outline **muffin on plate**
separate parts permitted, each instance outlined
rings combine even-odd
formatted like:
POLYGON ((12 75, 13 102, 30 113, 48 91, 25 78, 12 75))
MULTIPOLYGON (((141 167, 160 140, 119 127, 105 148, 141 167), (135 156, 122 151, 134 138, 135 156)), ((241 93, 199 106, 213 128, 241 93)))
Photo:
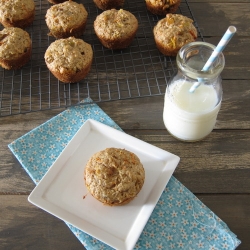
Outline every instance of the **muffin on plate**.
POLYGON ((22 29, 17 27, 8 27, 0 31, 0 65, 4 68, 9 70, 14 69, 18 69, 25 65, 30 59, 31 55, 32 47, 32 43, 30 37, 28 33, 22 29))
POLYGON ((32 24, 35 14, 35 5, 34 0, 0 0, 0 20, 1 24, 5 27, 17 27, 24 28, 32 24))
POLYGON ((197 37, 197 30, 193 24, 193 20, 187 17, 180 14, 167 14, 165 18, 161 19, 156 25, 153 30, 154 37, 157 47, 161 53, 167 56, 176 56, 181 47, 188 43, 195 41, 197 37))
POLYGON ((124 149, 114 148, 105 148, 107 149, 98 152, 93 155, 88 161, 84 170, 84 176, 85 184, 88 190, 92 196, 101 202, 106 205, 114 206, 119 205, 124 205, 128 203, 134 199, 140 191, 144 183, 145 177, 145 171, 141 163, 139 158, 133 153, 129 151, 124 149))
POLYGON ((124 0, 93 0, 93 1, 98 8, 104 10, 112 9, 113 8, 119 8, 123 6, 124 4, 124 0))
POLYGON ((81 36, 84 32, 86 25, 88 14, 83 4, 79 4, 75 2, 70 0, 63 3, 57 4, 52 6, 47 10, 45 18, 48 27, 50 31, 49 35, 51 35, 57 38, 66 38, 72 36, 77 37, 81 36))
POLYGON ((90 71, 93 59, 93 51, 91 45, 87 43, 80 39, 74 37, 70 37, 65 39, 59 39, 50 44, 46 51, 44 56, 46 64, 48 68, 55 77, 59 80, 65 83, 70 83, 77 82, 85 78, 90 71))
POLYGON ((133 14, 128 11, 121 9, 119 10, 114 9, 106 10, 97 16, 94 22, 94 29, 97 36, 100 41, 104 47, 111 49, 123 49, 129 46, 132 42, 135 36, 138 29, 138 22, 136 18, 133 14))
POLYGON ((180 0, 145 0, 146 2, 146 6, 148 10, 152 13, 156 15, 165 15, 168 13, 175 13, 177 10, 180 4, 180 0))

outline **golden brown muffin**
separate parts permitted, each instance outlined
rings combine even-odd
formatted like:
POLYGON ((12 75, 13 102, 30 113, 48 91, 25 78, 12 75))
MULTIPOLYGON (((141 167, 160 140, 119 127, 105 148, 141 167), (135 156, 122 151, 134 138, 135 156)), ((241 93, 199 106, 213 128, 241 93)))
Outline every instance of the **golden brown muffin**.
POLYGON ((146 6, 148 10, 152 13, 156 15, 165 15, 169 13, 175 13, 177 10, 180 4, 180 0, 145 0, 146 2, 146 6))
POLYGON ((90 71, 93 59, 93 51, 91 45, 85 42, 81 39, 78 39, 73 37, 69 37, 69 38, 57 40, 51 44, 48 48, 45 53, 45 61, 48 68, 55 77, 61 81, 65 83, 70 83, 77 82, 85 78, 90 71))
POLYGON ((32 43, 30 37, 28 33, 22 29, 17 27, 8 27, 0 31, 0 65, 4 68, 9 70, 12 69, 18 69, 25 65, 30 59, 31 55, 32 47, 32 43))
POLYGON ((95 4, 99 9, 106 10, 114 8, 118 8, 123 6, 124 4, 124 0, 93 0, 95 4))
POLYGON ((91 195, 98 200, 104 204, 112 206, 119 205, 123 205, 128 203, 135 198, 140 191, 144 183, 145 177, 145 171, 139 159, 135 154, 124 149, 114 148, 105 148, 107 149, 98 152, 93 155, 89 160, 86 165, 84 172, 84 176, 85 184, 91 195))
POLYGON ((193 24, 193 20, 185 16, 178 14, 167 14, 165 18, 160 20, 156 25, 153 30, 155 42, 157 47, 162 54, 169 56, 176 56, 181 47, 188 43, 195 41, 197 37, 197 31, 193 24))
POLYGON ((97 16, 94 22, 94 29, 97 36, 100 41, 106 48, 113 49, 122 49, 128 47, 132 42, 135 36, 138 29, 138 22, 136 18, 133 14, 128 11, 121 9, 119 10, 114 9, 106 10, 97 16))
POLYGON ((34 0, 0 0, 0 21, 4 27, 17 27, 24 28, 32 24, 32 23, 34 19, 35 11, 35 5, 34 0))
POLYGON ((45 17, 46 23, 50 31, 49 35, 51 35, 57 38, 66 38, 72 36, 77 37, 81 36, 84 32, 86 25, 88 13, 83 5, 70 0, 63 3, 57 4, 52 6, 48 9, 45 17))

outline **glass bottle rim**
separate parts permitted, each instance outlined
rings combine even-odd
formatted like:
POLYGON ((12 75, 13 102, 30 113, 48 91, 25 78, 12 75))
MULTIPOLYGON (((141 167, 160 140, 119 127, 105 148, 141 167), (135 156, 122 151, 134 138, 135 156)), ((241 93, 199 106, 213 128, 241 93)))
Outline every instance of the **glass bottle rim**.
POLYGON ((210 53, 207 59, 208 59, 216 47, 215 45, 205 42, 199 41, 195 42, 192 42, 185 45, 180 49, 177 55, 176 60, 178 68, 182 70, 185 74, 192 78, 201 78, 206 79, 217 77, 222 71, 225 65, 225 59, 223 53, 221 52, 215 60, 214 62, 208 71, 202 71, 202 67, 205 65, 206 61, 204 63, 199 69, 190 66, 187 62, 189 57, 190 57, 198 53, 202 50, 211 51, 208 53, 210 53))

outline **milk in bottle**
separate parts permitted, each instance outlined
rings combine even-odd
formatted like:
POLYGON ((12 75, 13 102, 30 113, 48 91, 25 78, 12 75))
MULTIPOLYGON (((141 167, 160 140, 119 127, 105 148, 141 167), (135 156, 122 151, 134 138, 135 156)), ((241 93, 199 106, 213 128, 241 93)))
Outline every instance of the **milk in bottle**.
POLYGON ((172 78, 167 87, 165 97, 163 115, 163 120, 166 127, 170 134, 179 139, 185 141, 195 141, 200 140, 207 136, 213 129, 215 124, 218 113, 220 109, 222 97, 222 91, 220 73, 224 66, 224 57, 222 53, 208 72, 202 72, 201 70, 206 61, 212 53, 214 46, 210 44, 202 42, 194 42, 183 47, 179 52, 177 59, 178 73, 172 78), (190 93, 191 87, 198 81, 200 85, 195 90, 194 92, 190 93))

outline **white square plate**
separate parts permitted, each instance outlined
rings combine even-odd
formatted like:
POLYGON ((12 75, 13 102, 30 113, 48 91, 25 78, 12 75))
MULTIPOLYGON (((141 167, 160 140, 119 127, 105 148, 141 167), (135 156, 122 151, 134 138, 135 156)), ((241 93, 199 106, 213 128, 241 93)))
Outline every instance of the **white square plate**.
POLYGON ((30 202, 39 207, 116 249, 123 250, 128 250, 133 248, 149 218, 165 187, 173 173, 180 159, 179 157, 122 132, 96 121, 89 119, 83 125, 69 143, 33 191, 28 198, 30 202), (95 153, 109 147, 124 148, 134 153, 140 158, 145 170, 145 181, 143 186, 137 197, 128 204, 123 206, 105 206, 90 195, 86 189, 83 177, 84 168, 89 158, 95 153))

